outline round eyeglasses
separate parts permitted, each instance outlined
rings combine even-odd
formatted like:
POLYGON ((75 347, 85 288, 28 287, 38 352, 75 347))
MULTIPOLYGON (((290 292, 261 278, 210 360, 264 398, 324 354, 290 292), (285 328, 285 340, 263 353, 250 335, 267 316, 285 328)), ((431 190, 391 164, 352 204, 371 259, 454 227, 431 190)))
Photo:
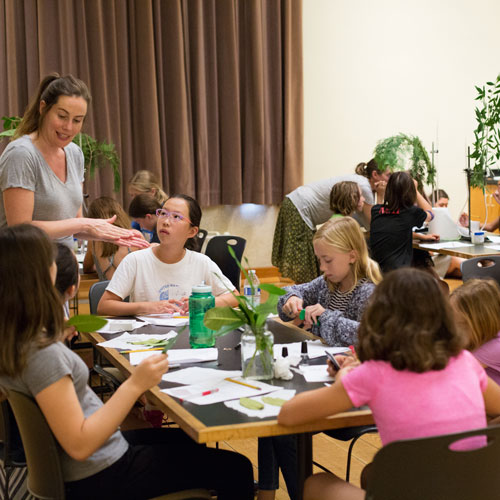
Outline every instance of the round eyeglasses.
POLYGON ((174 223, 178 223, 184 220, 185 220, 191 225, 193 225, 191 221, 186 217, 178 212, 174 212, 168 211, 164 209, 157 209, 156 212, 157 217, 162 218, 163 218, 167 217, 170 221, 174 223))

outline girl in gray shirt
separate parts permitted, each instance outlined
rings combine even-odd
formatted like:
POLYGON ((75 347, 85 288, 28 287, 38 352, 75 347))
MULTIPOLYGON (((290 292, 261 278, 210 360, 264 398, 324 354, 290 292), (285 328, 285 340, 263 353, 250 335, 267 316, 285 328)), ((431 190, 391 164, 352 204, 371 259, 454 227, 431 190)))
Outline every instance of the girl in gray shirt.
POLYGON ((17 391, 35 399, 58 443, 67 499, 109 498, 132 499, 146 499, 183 489, 204 488, 217 491, 219 499, 253 499, 253 475, 251 463, 244 457, 236 453, 204 447, 195 443, 180 429, 145 429, 120 433, 119 426, 137 399, 146 391, 159 383, 163 374, 169 369, 166 354, 153 355, 140 364, 104 405, 88 385, 88 369, 81 359, 61 342, 64 327, 61 298, 54 286, 56 272, 54 245, 42 230, 32 225, 24 224, 0 230, 0 254, 2 258, 0 269, 0 367, 0 387, 9 397, 9 391, 17 391))

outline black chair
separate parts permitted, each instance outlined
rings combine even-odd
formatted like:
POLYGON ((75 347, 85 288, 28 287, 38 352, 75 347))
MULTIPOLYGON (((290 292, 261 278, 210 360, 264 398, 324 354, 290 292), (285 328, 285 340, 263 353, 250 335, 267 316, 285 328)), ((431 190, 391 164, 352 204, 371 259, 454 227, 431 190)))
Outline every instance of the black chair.
MULTIPOLYGON (((370 433, 378 433, 378 428, 374 425, 369 425, 365 426, 359 426, 340 429, 334 429, 330 431, 324 431, 325 434, 332 438, 343 441, 347 441, 351 440, 348 450, 346 469, 346 481, 349 482, 353 448, 358 439, 364 435, 370 433)), ((331 473, 331 471, 324 466, 313 460, 314 465, 326 472, 331 473)))
POLYGON ((197 234, 195 238, 197 242, 198 247, 197 247, 196 251, 201 252, 203 248, 203 245, 207 237, 208 233, 208 231, 203 229, 199 229, 197 234))
POLYGON ((90 287, 89 292, 89 306, 91 314, 97 314, 97 307, 102 296, 108 285, 110 281, 106 280, 104 281, 100 281, 95 283, 90 287))
POLYGON ((8 402, 5 400, 0 402, 0 461, 2 462, 4 475, 4 483, 0 492, 0 497, 6 500, 10 500, 10 486, 15 487, 19 491, 19 485, 26 480, 26 461, 21 439, 13 413, 8 402), (18 474, 14 473, 18 468, 18 474))
POLYGON ((469 500, 473 499, 496 500, 500 497, 500 475, 497 470, 500 459, 500 425, 466 432, 433 437, 392 442, 380 449, 375 456, 368 474, 366 500, 469 500), (450 450, 449 445, 463 438, 485 434, 488 438, 487 446, 473 450, 461 451, 450 450))
POLYGON ((464 282, 470 279, 475 278, 483 279, 484 278, 493 278, 500 284, 500 255, 495 255, 493 256, 485 256, 468 259, 462 262, 461 266, 462 278, 464 282))
MULTIPOLYGON (((65 491, 57 443, 47 422, 35 401, 31 398, 21 393, 10 390, 8 400, 12 407, 22 438, 25 447, 28 469, 28 491, 37 498, 60 500, 65 500, 65 491)), ((159 496, 156 500, 180 500, 184 499, 199 500, 212 498, 208 490, 196 489, 159 496)))
POLYGON ((222 235, 218 236, 215 236, 209 239, 206 246, 205 253, 208 256, 218 265, 222 272, 232 283, 239 292, 240 289, 240 270, 237 264, 228 251, 227 247, 230 245, 239 261, 241 262, 246 243, 246 239, 238 236, 226 235, 222 235))

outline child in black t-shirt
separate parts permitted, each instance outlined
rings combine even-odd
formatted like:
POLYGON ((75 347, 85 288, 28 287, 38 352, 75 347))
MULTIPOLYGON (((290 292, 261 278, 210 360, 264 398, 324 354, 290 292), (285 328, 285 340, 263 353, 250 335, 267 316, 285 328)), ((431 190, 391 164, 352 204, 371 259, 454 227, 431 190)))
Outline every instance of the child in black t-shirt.
POLYGON ((373 259, 378 262, 383 272, 411 265, 412 257, 412 227, 419 227, 433 218, 432 207, 416 189, 416 183, 407 172, 396 172, 391 175, 387 186, 383 205, 377 204, 372 207, 370 233, 370 247, 373 259))

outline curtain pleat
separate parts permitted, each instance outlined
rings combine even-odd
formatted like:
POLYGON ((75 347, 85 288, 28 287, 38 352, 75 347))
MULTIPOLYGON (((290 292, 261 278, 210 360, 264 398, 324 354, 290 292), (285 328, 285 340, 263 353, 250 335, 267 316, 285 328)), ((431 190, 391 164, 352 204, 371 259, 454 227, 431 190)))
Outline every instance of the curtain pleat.
MULTIPOLYGON (((303 169, 302 22, 302 0, 0 0, 0 115, 22 115, 41 78, 50 72, 71 73, 88 83, 93 99, 83 130, 97 139, 114 143, 121 159, 122 189, 115 197, 128 205, 127 182, 136 170, 145 169, 154 171, 168 193, 181 192, 195 196, 202 205, 253 203, 279 203, 285 194, 302 183, 303 169)), ((96 179, 87 179, 85 187, 92 197, 111 194, 113 179, 111 169, 98 170, 96 179)))

